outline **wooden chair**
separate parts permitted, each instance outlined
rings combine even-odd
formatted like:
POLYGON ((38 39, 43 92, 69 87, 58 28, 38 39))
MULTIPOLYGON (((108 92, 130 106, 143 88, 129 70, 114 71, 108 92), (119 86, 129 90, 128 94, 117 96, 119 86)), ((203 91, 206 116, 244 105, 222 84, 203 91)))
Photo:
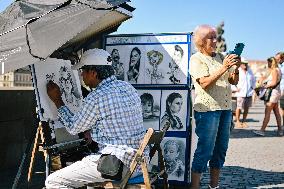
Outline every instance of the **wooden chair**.
POLYGON ((127 173, 125 177, 120 181, 109 181, 97 183, 93 183, 87 186, 90 186, 96 188, 100 188, 111 189, 109 188, 118 189, 150 189, 155 187, 151 185, 161 177, 163 178, 163 189, 169 189, 168 183, 168 179, 167 181, 168 176, 165 169, 165 165, 161 147, 160 146, 162 140, 163 140, 164 136, 170 125, 167 123, 165 127, 160 131, 155 131, 151 128, 149 128, 142 141, 139 148, 136 153, 130 165, 130 168, 127 173), (158 157, 159 171, 154 173, 148 171, 146 159, 143 154, 144 149, 145 151, 146 146, 150 146, 150 151, 149 155, 151 160, 157 151, 158 153, 158 157), (143 176, 144 177, 140 176, 141 183, 135 183, 135 178, 130 178, 133 173, 135 169, 139 164, 142 169, 143 176))

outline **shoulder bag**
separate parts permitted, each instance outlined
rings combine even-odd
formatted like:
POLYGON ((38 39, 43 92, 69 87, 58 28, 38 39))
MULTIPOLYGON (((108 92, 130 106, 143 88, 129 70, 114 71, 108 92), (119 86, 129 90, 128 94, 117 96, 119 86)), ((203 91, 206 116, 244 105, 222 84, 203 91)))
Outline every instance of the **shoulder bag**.
POLYGON ((123 166, 123 162, 116 157, 115 155, 107 154, 102 154, 98 161, 97 168, 97 169, 101 174, 102 177, 106 179, 117 180, 121 180, 122 178, 123 166))
POLYGON ((259 98, 261 99, 259 100, 262 100, 266 102, 268 102, 270 99, 272 92, 272 90, 276 88, 280 83, 280 80, 274 87, 266 88, 266 89, 263 96, 259 98))

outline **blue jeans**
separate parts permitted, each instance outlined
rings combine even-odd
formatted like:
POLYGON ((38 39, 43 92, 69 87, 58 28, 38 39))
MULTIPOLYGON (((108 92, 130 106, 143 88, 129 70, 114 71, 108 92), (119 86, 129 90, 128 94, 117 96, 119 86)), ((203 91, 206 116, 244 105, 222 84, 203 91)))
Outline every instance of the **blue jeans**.
POLYGON ((195 131, 198 137, 197 149, 195 150, 191 171, 198 173, 206 172, 208 160, 210 168, 215 168, 219 169, 222 168, 225 161, 226 151, 227 151, 230 133, 230 128, 232 116, 231 110, 218 110, 216 111, 200 112, 194 111, 194 115, 196 126, 195 131))

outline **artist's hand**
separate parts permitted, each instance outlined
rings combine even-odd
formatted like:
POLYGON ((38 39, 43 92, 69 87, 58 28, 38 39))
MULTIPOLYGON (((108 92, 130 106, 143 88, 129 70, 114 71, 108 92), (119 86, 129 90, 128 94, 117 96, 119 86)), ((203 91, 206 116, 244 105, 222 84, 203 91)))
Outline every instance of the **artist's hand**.
POLYGON ((87 144, 91 144, 92 143, 92 139, 90 130, 88 130, 84 132, 84 137, 86 141, 87 144))
POLYGON ((47 89, 47 93, 49 97, 55 104, 57 108, 58 108, 64 105, 64 102, 62 100, 60 89, 58 85, 52 81, 51 80, 47 83, 46 87, 47 89))

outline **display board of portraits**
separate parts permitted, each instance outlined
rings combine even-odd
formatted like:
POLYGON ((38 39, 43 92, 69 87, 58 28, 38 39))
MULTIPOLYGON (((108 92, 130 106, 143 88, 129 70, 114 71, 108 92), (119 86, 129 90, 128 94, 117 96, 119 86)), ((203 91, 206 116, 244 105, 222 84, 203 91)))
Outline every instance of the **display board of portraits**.
POLYGON ((140 35, 135 34, 131 35, 110 35, 105 38, 105 49, 111 54, 117 78, 121 80, 127 81, 134 85, 159 85, 161 86, 174 85, 178 86, 189 85, 189 76, 188 71, 190 48, 191 44, 190 39, 190 34, 159 34, 161 35, 144 34, 140 35))
MULTIPOLYGON (((118 79, 126 81, 130 83, 137 89, 140 96, 143 115, 143 121, 145 128, 152 128, 160 131, 168 120, 171 124, 161 145, 167 169, 168 177, 171 184, 182 184, 188 181, 190 158, 190 145, 191 141, 190 132, 190 122, 191 109, 190 92, 189 61, 191 53, 191 34, 187 33, 170 33, 168 34, 136 34, 108 35, 105 39, 105 49, 111 54, 116 76, 118 79)), ((156 169, 158 165, 158 158, 156 153, 151 162, 152 169, 156 169)))

